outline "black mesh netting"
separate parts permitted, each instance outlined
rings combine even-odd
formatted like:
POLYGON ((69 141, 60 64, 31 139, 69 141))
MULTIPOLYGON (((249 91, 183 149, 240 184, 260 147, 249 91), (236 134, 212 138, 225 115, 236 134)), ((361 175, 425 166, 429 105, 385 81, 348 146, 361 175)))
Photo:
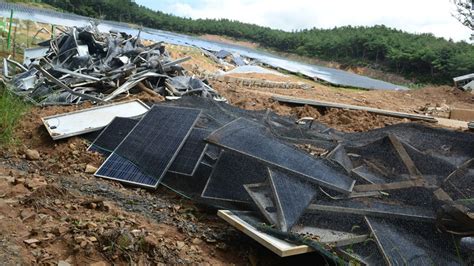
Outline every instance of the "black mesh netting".
POLYGON ((206 198, 218 199, 228 201, 232 201, 248 203, 253 202, 250 196, 246 191, 244 187, 245 184, 249 184, 262 182, 266 179, 268 174, 265 167, 260 162, 240 154, 226 151, 221 153, 214 169, 208 180, 207 184, 202 192, 202 196, 206 198))
POLYGON ((289 230, 298 220, 317 193, 316 187, 308 181, 296 176, 274 169, 269 169, 269 181, 273 192, 273 196, 277 209, 278 218, 278 223, 277 225, 279 229, 285 232, 289 230))
MULTIPOLYGON (((466 254, 456 248, 459 242, 459 235, 436 232, 436 228, 452 228, 448 226, 441 227, 434 217, 442 208, 444 217, 451 219, 460 217, 459 213, 449 213, 453 208, 444 207, 451 200, 468 200, 473 198, 474 177, 472 160, 474 156, 474 134, 437 128, 415 123, 399 124, 365 132, 355 133, 339 132, 315 121, 304 125, 295 123, 296 118, 281 116, 269 111, 248 111, 219 102, 197 97, 184 97, 179 100, 159 104, 165 106, 188 107, 201 112, 194 127, 212 132, 207 138, 207 147, 194 173, 188 176, 168 172, 161 183, 181 194, 198 202, 216 207, 232 209, 240 217, 262 231, 292 242, 308 244, 331 259, 340 260, 317 243, 318 236, 307 236, 315 232, 333 232, 333 237, 339 244, 352 239, 353 243, 333 249, 345 260, 354 259, 376 264, 387 263, 400 264, 461 264, 466 254), (301 143, 333 152, 325 156, 314 156, 307 150, 299 149, 301 143), (271 181, 268 176, 268 168, 281 172, 278 188, 272 190, 271 181), (238 210, 251 209, 255 211, 252 215, 238 210), (288 211, 283 215, 275 215, 283 209, 288 211), (307 199, 317 195, 309 205, 307 199), (287 228, 280 226, 286 220, 287 228), (355 190, 364 186, 364 190, 355 190)), ((170 113, 174 126, 157 125, 149 133, 165 129, 173 141, 179 138, 179 134, 187 120, 170 113)), ((138 160, 137 165, 143 167, 158 163, 154 157, 159 147, 154 151, 150 150, 152 160, 138 160)), ((458 212, 464 210, 464 219, 468 211, 472 212, 472 205, 466 204, 458 212)), ((130 144, 128 148, 137 153, 144 147, 130 144)), ((458 231, 466 222, 462 221, 456 224, 458 231)))

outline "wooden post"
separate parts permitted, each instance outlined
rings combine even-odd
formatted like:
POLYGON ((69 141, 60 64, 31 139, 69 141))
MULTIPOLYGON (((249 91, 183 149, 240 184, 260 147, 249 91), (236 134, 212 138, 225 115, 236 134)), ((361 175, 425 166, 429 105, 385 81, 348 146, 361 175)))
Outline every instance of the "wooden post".
POLYGON ((30 23, 31 23, 28 19, 26 22, 26 31, 27 29, 26 38, 26 48, 29 48, 29 33, 30 23))
POLYGON ((16 52, 16 40, 17 30, 18 26, 16 25, 14 29, 13 40, 13 57, 15 60, 16 52))
POLYGON ((13 13, 13 9, 11 9, 11 13, 9 23, 9 28, 7 40, 7 49, 10 50, 11 42, 11 33, 12 27, 13 13))

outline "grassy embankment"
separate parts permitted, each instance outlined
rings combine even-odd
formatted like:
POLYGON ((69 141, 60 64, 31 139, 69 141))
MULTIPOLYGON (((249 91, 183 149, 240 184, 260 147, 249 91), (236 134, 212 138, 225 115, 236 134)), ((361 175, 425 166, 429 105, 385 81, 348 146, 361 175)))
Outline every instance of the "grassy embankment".
POLYGON ((18 124, 23 116, 28 110, 30 105, 6 89, 4 84, 0 84, 0 147, 11 145, 18 144, 18 139, 16 139, 14 134, 15 128, 18 124))
MULTIPOLYGON (((35 43, 46 39, 51 36, 45 31, 38 34, 36 38, 32 38, 41 28, 50 29, 50 25, 36 23, 29 21, 21 21, 17 19, 13 19, 11 38, 11 46, 8 50, 7 39, 9 18, 4 19, 0 18, 4 23, 6 29, 1 32, 0 45, 0 58, 11 56, 10 58, 19 62, 23 61, 24 48, 34 47, 35 43)), ((30 105, 17 96, 12 93, 7 89, 2 81, 0 84, 0 147, 4 147, 10 145, 14 145, 18 144, 19 140, 15 138, 15 129, 24 114, 26 114, 30 107, 30 105)), ((9 69, 10 75, 14 74, 16 69, 10 65, 9 69)), ((0 60, 0 67, 3 67, 3 60, 0 60)))

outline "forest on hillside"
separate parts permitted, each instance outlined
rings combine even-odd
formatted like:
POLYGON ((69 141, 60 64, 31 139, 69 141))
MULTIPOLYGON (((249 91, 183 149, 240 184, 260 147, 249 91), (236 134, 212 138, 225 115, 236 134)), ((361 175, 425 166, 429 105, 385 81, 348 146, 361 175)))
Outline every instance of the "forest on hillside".
POLYGON ((248 40, 278 51, 343 63, 349 65, 367 66, 402 75, 420 82, 437 83, 451 83, 453 77, 474 72, 474 45, 464 42, 457 42, 435 37, 431 34, 413 34, 381 25, 370 27, 358 27, 348 26, 329 29, 319 29, 315 28, 292 32, 288 32, 226 19, 197 19, 183 18, 157 11, 141 6, 130 0, 43 0, 41 1, 58 8, 81 15, 104 19, 133 23, 148 27, 177 32, 195 34, 211 34, 227 36, 234 38, 248 40))

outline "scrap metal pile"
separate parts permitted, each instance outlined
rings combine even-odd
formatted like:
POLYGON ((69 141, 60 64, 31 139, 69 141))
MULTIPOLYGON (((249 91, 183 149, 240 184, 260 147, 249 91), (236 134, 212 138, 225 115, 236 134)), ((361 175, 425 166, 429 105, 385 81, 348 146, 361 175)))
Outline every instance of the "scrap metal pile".
POLYGON ((10 89, 17 94, 23 96, 36 104, 44 105, 59 104, 76 104, 88 99, 94 102, 106 102, 120 96, 126 95, 132 92, 143 91, 152 95, 157 95, 179 97, 190 94, 213 98, 217 100, 224 100, 208 85, 202 81, 185 75, 185 70, 178 64, 190 59, 189 57, 171 60, 162 43, 155 43, 148 45, 144 45, 140 37, 116 32, 100 33, 95 25, 81 28, 69 28, 55 38, 40 44, 39 48, 26 49, 23 65, 5 57, 3 73, 11 85, 10 89))
POLYGON ((282 251, 268 237, 275 237, 297 244, 304 244, 336 261, 341 259, 373 265, 387 264, 392 265, 412 264, 419 265, 459 265, 472 263, 472 239, 474 228, 474 138, 472 133, 451 131, 412 123, 400 124, 361 133, 342 133, 313 121, 299 121, 270 112, 243 110, 221 102, 192 96, 156 104, 138 118, 115 118, 92 143, 89 150, 101 152, 107 158, 97 171, 96 176, 152 189, 162 185, 197 202, 228 210, 218 214, 222 217, 253 237, 282 256, 298 254, 302 249, 282 251))

